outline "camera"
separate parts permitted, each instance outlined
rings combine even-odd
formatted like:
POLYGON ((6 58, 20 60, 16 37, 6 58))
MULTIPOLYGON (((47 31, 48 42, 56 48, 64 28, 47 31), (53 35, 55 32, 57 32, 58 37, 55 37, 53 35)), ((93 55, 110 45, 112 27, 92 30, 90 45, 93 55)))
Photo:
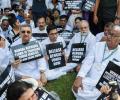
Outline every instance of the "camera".
POLYGON ((106 100, 107 97, 109 97, 109 100, 117 100, 118 98, 118 94, 119 96, 118 91, 119 87, 117 81, 110 81, 108 84, 108 85, 111 89, 111 90, 108 94, 102 93, 97 100, 106 100))

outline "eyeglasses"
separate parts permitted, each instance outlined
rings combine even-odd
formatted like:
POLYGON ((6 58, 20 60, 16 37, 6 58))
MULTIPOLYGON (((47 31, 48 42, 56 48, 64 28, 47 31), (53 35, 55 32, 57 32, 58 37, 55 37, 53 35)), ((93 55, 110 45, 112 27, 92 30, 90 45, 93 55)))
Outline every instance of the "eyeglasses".
POLYGON ((26 34, 24 33, 31 34, 31 31, 27 31, 23 30, 23 31, 20 32, 24 34, 26 34))
POLYGON ((57 35, 59 33, 55 32, 57 33, 51 33, 48 35, 57 35))
POLYGON ((87 29, 89 27, 87 26, 83 27, 80 27, 80 29, 87 29))

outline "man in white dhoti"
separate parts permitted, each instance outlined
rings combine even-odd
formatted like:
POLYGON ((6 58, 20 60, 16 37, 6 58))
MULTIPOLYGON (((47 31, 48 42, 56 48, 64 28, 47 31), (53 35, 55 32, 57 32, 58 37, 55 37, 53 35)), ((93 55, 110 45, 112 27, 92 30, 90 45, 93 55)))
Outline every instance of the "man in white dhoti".
POLYGON ((120 61, 120 49, 119 45, 120 41, 120 26, 117 26, 117 25, 113 27, 111 31, 111 34, 107 36, 107 41, 105 42, 100 42, 96 43, 92 50, 91 51, 84 60, 82 64, 81 68, 74 82, 73 87, 73 92, 76 98, 76 100, 96 100, 99 96, 101 94, 99 90, 95 89, 97 88, 95 87, 100 78, 106 67, 109 62, 110 61, 114 59, 118 59, 116 60, 120 61))
MULTIPOLYGON (((67 48, 67 56, 69 56, 72 44, 81 43, 86 43, 86 51, 85 55, 89 54, 88 53, 96 42, 95 37, 90 31, 89 29, 89 25, 87 21, 86 20, 82 20, 80 23, 80 27, 79 25, 80 29, 80 32, 79 33, 75 33, 74 37, 72 39, 69 44, 67 48)), ((79 71, 80 67, 78 64, 77 71, 79 71)), ((81 62, 80 63, 81 65, 81 62)))
POLYGON ((15 78, 14 80, 14 72, 10 65, 9 66, 10 62, 9 64, 10 59, 10 55, 9 48, 8 49, 9 43, 8 42, 3 35, 0 35, 0 54, 1 52, 0 61, 0 100, 5 100, 6 94, 6 90, 10 83, 14 82, 15 78))

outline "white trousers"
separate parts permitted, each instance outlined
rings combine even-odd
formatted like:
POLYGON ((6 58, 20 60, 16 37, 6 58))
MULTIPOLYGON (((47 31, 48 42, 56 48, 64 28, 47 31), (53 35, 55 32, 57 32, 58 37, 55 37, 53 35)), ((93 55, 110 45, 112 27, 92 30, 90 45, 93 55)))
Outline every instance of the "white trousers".
POLYGON ((52 80, 57 79, 63 75, 64 75, 69 71, 76 67, 78 65, 75 63, 67 63, 66 66, 54 69, 50 70, 48 70, 50 69, 46 70, 45 74, 47 78, 47 80, 52 80))

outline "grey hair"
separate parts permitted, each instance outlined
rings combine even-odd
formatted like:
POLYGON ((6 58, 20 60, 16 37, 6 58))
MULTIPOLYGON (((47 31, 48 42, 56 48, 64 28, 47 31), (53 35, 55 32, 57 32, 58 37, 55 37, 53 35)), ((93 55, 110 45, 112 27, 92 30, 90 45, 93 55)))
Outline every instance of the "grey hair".
POLYGON ((31 29, 30 25, 26 24, 22 25, 20 25, 20 32, 22 28, 25 27, 29 27, 32 32, 32 27, 31 29))

